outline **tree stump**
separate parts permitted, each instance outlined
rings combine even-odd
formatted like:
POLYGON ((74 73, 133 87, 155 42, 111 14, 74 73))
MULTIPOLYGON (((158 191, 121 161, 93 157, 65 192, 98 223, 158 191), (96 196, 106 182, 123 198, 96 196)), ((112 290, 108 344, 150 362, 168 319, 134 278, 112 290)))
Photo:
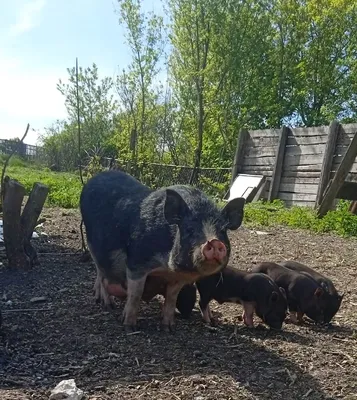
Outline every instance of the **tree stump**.
POLYGON ((31 243, 31 238, 46 199, 48 192, 48 187, 40 183, 35 183, 28 199, 21 216, 21 207, 25 193, 25 188, 17 181, 6 176, 4 180, 3 222, 3 231, 4 241, 9 268, 16 268, 29 269, 38 263, 37 253, 31 243))

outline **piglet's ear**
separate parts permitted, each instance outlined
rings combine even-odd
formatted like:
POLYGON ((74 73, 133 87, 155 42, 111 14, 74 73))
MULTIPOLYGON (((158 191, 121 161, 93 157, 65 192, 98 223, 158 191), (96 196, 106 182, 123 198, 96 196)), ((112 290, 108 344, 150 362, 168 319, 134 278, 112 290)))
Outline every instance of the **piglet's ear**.
POLYGON ((318 299, 323 293, 323 289, 320 287, 318 287, 315 291, 314 296, 316 296, 318 299))
POLYGON ((227 203, 223 209, 221 211, 223 216, 228 223, 227 228, 230 230, 234 230, 238 229, 241 225, 243 220, 244 212, 245 199, 243 198, 235 198, 227 203))
POLYGON ((277 301, 279 297, 277 292, 273 291, 270 297, 270 301, 273 303, 277 302, 277 301))
POLYGON ((281 293, 285 299, 286 301, 287 299, 287 297, 285 289, 281 287, 279 287, 279 289, 281 293))
POLYGON ((175 191, 171 189, 166 189, 166 197, 164 207, 164 214, 165 218, 169 224, 178 224, 186 212, 187 208, 186 204, 180 195, 175 191))

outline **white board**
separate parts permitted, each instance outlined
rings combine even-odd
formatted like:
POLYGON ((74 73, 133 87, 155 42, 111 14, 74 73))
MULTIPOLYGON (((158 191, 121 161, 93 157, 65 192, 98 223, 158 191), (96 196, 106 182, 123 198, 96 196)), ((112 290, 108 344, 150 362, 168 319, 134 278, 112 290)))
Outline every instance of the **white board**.
POLYGON ((260 187, 264 179, 263 175, 238 174, 233 183, 229 191, 229 196, 227 201, 233 200, 231 199, 242 197, 246 199, 251 194, 253 190, 260 187))

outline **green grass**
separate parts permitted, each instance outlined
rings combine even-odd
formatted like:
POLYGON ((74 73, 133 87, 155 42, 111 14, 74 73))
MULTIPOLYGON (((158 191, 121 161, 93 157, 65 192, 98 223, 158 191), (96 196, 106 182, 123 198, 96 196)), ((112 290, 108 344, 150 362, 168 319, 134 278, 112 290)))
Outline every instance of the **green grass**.
MULTIPOLYGON (((49 192, 45 206, 57 206, 65 208, 76 208, 79 204, 79 198, 82 187, 79 176, 71 173, 60 173, 52 172, 50 169, 42 167, 34 163, 28 163, 17 157, 12 157, 6 171, 6 175, 17 180, 26 187, 26 194, 29 194, 35 182, 41 182, 49 187, 49 192)), ((2 170, 3 160, 1 156, 0 161, 2 170)))
POLYGON ((348 210, 349 202, 340 200, 336 210, 330 211, 322 218, 318 218, 316 211, 308 207, 300 207, 294 206, 289 209, 284 207, 283 201, 275 200, 272 202, 265 202, 261 201, 254 203, 247 204, 245 207, 244 221, 246 225, 256 227, 280 225, 304 229, 311 231, 320 233, 325 232, 332 232, 342 236, 357 236, 357 216, 352 214, 348 210))
MULTIPOLYGON (((285 208, 283 202, 276 200, 272 202, 259 201, 259 202, 246 204, 245 209, 244 221, 245 225, 253 227, 275 226, 280 225, 304 229, 318 233, 325 232, 332 232, 342 236, 357 236, 357 216, 351 214, 348 210, 349 202, 345 201, 340 201, 336 210, 328 212, 326 216, 322 218, 318 218, 315 210, 307 207, 293 207, 289 209, 285 208)), ((48 169, 35 164, 26 162, 17 157, 13 157, 7 169, 6 174, 18 180, 25 186, 28 195, 31 190, 34 182, 41 182, 49 186, 49 194, 46 202, 46 206, 57 206, 65 208, 77 208, 79 204, 79 198, 82 187, 78 174, 52 172, 48 169)), ((221 206, 225 205, 222 201, 217 203, 221 206)), ((0 163, 3 164, 2 160, 0 156, 0 163)))

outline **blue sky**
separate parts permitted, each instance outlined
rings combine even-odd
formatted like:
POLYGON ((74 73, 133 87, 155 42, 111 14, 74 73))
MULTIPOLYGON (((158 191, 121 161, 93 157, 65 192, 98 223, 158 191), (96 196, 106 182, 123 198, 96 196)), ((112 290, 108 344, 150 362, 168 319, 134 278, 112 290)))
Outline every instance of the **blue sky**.
MULTIPOLYGON (((128 48, 125 43, 124 31, 118 22, 118 16, 114 10, 118 8, 117 0, 67 0, 63 1, 53 0, 0 0, 0 138, 22 137, 28 122, 32 129, 25 140, 26 143, 35 144, 39 133, 57 119, 63 119, 66 115, 63 96, 56 90, 58 79, 67 80, 66 68, 74 66, 76 57, 78 57, 80 66, 86 67, 96 62, 101 76, 113 76, 119 68, 125 67, 130 60, 128 48)), ((144 10, 161 12, 160 0, 144 0, 144 10)))

